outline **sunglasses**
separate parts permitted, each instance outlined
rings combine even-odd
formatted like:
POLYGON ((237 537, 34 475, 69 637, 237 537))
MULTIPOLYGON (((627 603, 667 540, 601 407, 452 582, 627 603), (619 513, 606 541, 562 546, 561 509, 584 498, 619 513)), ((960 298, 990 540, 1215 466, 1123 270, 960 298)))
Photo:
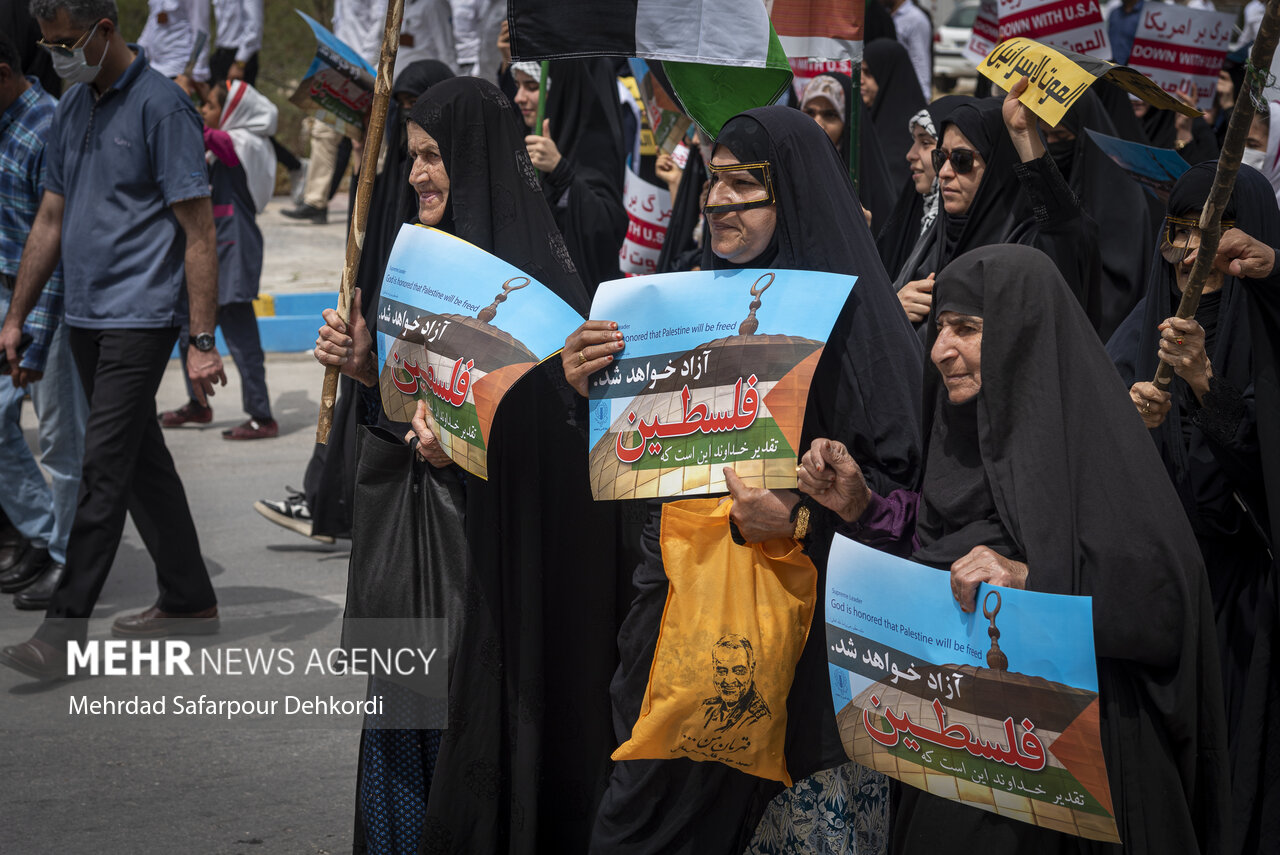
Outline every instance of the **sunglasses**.
POLYGON ((959 148, 953 149, 949 152, 940 148, 935 148, 931 153, 932 164, 936 174, 949 159, 955 172, 960 175, 968 174, 974 168, 976 153, 973 149, 959 148))
POLYGON ((52 54, 69 58, 73 57, 75 51, 83 47, 92 36, 102 21, 100 21, 83 34, 73 43, 68 45, 64 42, 47 42, 42 39, 38 40, 36 44, 52 54))

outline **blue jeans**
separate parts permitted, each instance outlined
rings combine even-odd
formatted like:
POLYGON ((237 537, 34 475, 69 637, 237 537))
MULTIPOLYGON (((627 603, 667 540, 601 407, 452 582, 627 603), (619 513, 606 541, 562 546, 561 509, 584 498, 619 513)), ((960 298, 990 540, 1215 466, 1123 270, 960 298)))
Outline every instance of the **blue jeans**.
MULTIPOLYGON (((23 435, 20 422, 24 390, 14 386, 10 377, 0 375, 0 482, 13 486, 0 492, 0 507, 22 535, 38 547, 47 548, 55 562, 65 562, 67 541, 76 507, 88 406, 70 350, 66 324, 59 325, 50 345, 43 379, 28 386, 37 420, 41 463, 51 476, 48 484, 23 435)), ((0 286, 0 317, 7 311, 12 293, 0 286)))

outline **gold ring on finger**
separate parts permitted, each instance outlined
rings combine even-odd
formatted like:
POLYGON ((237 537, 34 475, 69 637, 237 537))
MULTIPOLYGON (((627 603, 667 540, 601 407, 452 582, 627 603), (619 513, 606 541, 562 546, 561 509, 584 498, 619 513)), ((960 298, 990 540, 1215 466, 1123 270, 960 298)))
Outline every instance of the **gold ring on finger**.
POLYGON ((585 364, 587 360, 585 354, 585 350, 583 350, 578 352, 578 363, 580 367, 585 364))

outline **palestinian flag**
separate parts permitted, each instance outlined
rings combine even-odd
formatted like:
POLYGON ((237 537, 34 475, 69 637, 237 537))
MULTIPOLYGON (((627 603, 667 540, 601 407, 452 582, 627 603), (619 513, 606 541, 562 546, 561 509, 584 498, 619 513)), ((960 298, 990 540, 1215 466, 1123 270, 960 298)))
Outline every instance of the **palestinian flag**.
POLYGON ((659 63, 680 105, 708 136, 715 139, 726 120, 744 110, 773 103, 783 94, 792 77, 788 62, 763 0, 509 0, 508 12, 513 60, 530 61, 593 56, 637 57, 659 63))
POLYGON ((830 61, 860 60, 862 51, 864 11, 864 0, 772 0, 771 20, 788 57, 830 61))

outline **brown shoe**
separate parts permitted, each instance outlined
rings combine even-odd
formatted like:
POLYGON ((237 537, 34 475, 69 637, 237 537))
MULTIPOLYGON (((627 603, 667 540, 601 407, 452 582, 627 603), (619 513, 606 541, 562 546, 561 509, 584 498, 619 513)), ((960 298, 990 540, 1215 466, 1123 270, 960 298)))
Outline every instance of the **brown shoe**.
POLYGON ((277 437, 279 432, 278 423, 273 419, 262 421, 251 419, 240 425, 222 431, 222 438, 230 440, 247 440, 277 437))
POLYGON ((178 614, 165 612, 154 606, 138 614, 118 618, 112 625, 112 633, 115 638, 154 638, 172 636, 216 634, 221 627, 216 606, 198 612, 178 614))
POLYGON ((161 413, 159 417, 162 427, 176 427, 188 424, 206 424, 212 421, 213 412, 211 407, 201 405, 195 401, 191 401, 177 409, 161 413))
POLYGON ((54 681, 68 678, 66 654, 44 641, 34 637, 16 646, 7 646, 0 650, 0 663, 40 681, 54 681))

